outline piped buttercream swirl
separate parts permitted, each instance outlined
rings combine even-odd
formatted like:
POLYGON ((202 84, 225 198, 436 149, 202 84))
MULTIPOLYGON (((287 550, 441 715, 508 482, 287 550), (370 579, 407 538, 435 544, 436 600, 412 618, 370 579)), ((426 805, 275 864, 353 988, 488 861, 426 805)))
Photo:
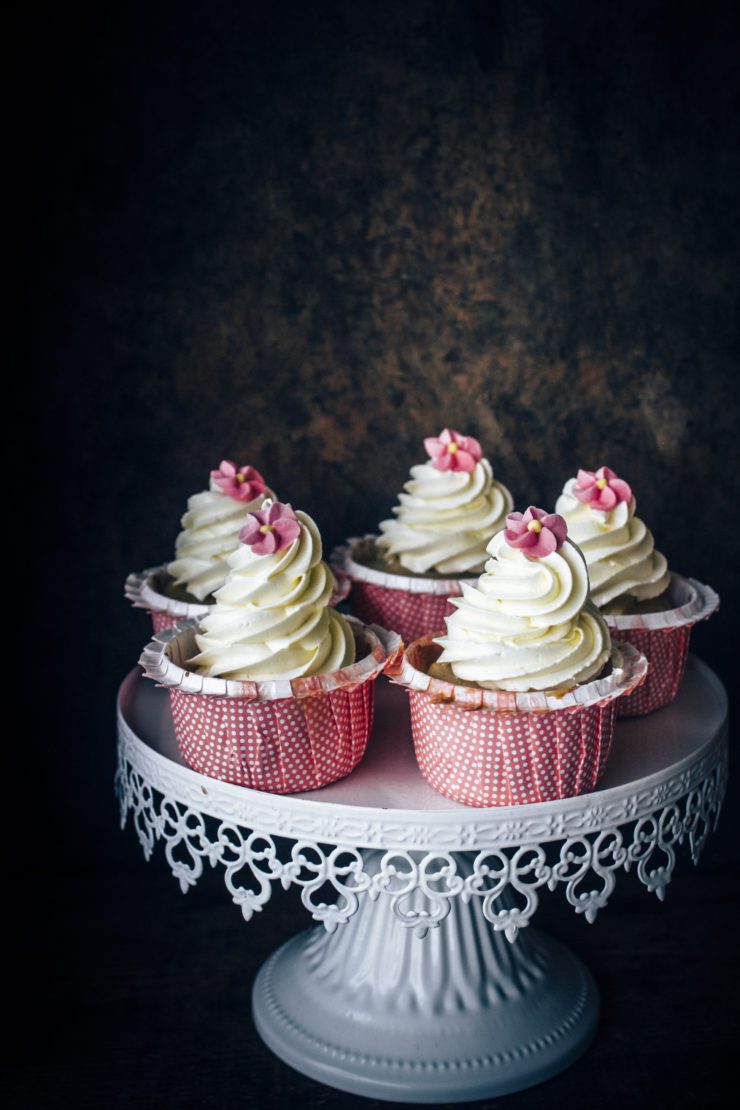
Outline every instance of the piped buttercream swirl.
POLYGON ((574 492, 578 479, 572 478, 567 482, 556 504, 556 512, 565 518, 570 536, 582 551, 588 567, 592 599, 599 608, 626 594, 641 600, 656 597, 668 587, 670 580, 666 558, 655 549, 653 536, 642 520, 635 516, 636 502, 634 497, 621 501, 610 511, 605 512, 579 501, 574 492))
POLYGON ((258 555, 244 542, 226 558, 230 575, 215 596, 216 604, 202 621, 196 641, 200 651, 189 663, 202 674, 243 680, 264 681, 330 673, 352 663, 355 657, 354 637, 345 617, 327 606, 332 593, 333 577, 328 565, 322 561, 322 542, 316 525, 307 514, 297 511, 296 516, 301 526, 299 536, 287 546, 271 554, 258 555))
POLYGON ((557 692, 596 677, 605 667, 611 648, 610 634, 600 613, 588 599, 589 581, 585 560, 577 547, 567 539, 558 550, 542 558, 529 558, 524 550, 510 547, 503 531, 492 538, 487 549, 491 556, 476 585, 461 584, 462 597, 451 599, 456 611, 447 618, 447 634, 435 640, 445 649, 437 662, 449 665, 456 678, 488 688, 512 691, 548 690, 557 692))
POLYGON ((248 512, 259 509, 267 497, 274 498, 273 492, 267 488, 253 500, 248 502, 238 500, 226 495, 212 476, 209 489, 193 495, 188 499, 187 510, 181 520, 182 530, 176 538, 175 560, 168 564, 167 571, 177 586, 184 586, 188 592, 201 601, 213 594, 225 583, 229 570, 226 558, 239 548, 239 532, 245 522, 248 512))
POLYGON ((432 571, 456 575, 479 571, 485 560, 487 543, 491 535, 503 526, 506 515, 512 510, 513 502, 509 489, 494 479, 490 461, 481 458, 470 471, 437 469, 429 463, 412 466, 410 479, 399 496, 399 504, 393 508, 394 518, 381 522, 377 545, 388 559, 396 557, 403 567, 416 574, 432 571))

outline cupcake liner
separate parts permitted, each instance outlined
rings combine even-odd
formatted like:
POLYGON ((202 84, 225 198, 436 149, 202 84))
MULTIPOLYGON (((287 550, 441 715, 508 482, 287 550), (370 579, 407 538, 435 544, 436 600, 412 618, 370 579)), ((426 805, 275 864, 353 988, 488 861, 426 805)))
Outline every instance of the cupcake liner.
MULTIPOLYGON (((190 603, 168 597, 163 591, 168 578, 167 565, 163 564, 137 573, 128 574, 124 587, 125 596, 135 608, 149 610, 155 635, 172 627, 178 623, 191 618, 203 618, 213 606, 197 601, 190 603)), ((329 603, 333 608, 347 598, 350 592, 351 584, 348 577, 332 568, 334 576, 334 586, 329 603)))
POLYGON ((124 591, 126 597, 135 608, 149 610, 155 634, 170 628, 179 622, 193 618, 202 618, 207 614, 211 606, 200 602, 189 603, 168 597, 163 591, 168 577, 165 564, 136 573, 129 574, 125 582, 124 591))
POLYGON ((631 644, 613 644, 610 673, 560 696, 543 692, 511 693, 454 684, 430 677, 428 670, 442 650, 428 635, 411 644, 400 661, 388 669, 393 681, 408 687, 415 754, 422 774, 439 793, 470 806, 482 807, 528 804, 573 796, 592 791, 604 770, 611 746, 617 701, 644 681, 648 663, 631 644))
POLYGON ((445 628, 445 617, 455 611, 448 599, 462 594, 461 582, 476 583, 479 576, 466 576, 459 579, 434 579, 393 574, 365 566, 353 558, 359 546, 377 540, 375 535, 352 538, 331 553, 332 568, 351 579, 350 603, 353 611, 360 619, 398 632, 406 643, 425 635, 439 632, 445 628))
POLYGON ((349 774, 362 758, 372 724, 374 699, 374 681, 400 649, 400 637, 383 629, 367 627, 349 618, 361 658, 351 665, 329 674, 265 682, 251 682, 208 677, 186 670, 183 665, 197 650, 195 643, 196 619, 182 622, 156 636, 144 650, 139 662, 148 678, 169 689, 175 735, 186 763, 200 773, 245 787, 280 794, 316 789, 349 774))
POLYGON ((672 574, 668 591, 675 608, 656 613, 604 617, 609 628, 621 641, 631 643, 648 658, 651 670, 645 683, 617 704, 617 717, 630 717, 644 715, 671 703, 676 697, 683 678, 689 646, 691 629, 698 621, 709 618, 718 608, 719 598, 713 589, 695 580, 672 574))

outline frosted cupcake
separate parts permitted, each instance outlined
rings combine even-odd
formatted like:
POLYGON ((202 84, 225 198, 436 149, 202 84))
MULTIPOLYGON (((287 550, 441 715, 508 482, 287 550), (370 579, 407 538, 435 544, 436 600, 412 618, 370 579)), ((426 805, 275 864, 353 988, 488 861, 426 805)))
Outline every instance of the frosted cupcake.
POLYGON ((641 715, 670 703, 676 696, 684 673, 691 628, 697 621, 711 615, 718 603, 717 595, 708 587, 669 571, 666 558, 656 549, 652 533, 636 514, 636 500, 629 484, 606 466, 594 472, 582 470, 567 482, 556 504, 556 510, 567 522, 570 536, 580 546, 589 569, 592 601, 601 609, 609 626, 622 640, 631 642, 649 659, 651 669, 647 682, 618 705, 618 716, 641 715))
POLYGON ((501 528, 513 502, 508 489, 494 478, 490 462, 483 458, 479 441, 446 428, 438 437, 424 439, 428 460, 411 468, 410 477, 393 510, 393 518, 380 522, 380 535, 347 541, 348 545, 335 551, 333 562, 352 579, 352 608, 359 616, 395 630, 406 640, 440 630, 449 607, 448 598, 460 595, 463 580, 473 581, 486 560, 486 545, 492 534, 501 528))
POLYGON ((210 472, 209 488, 188 498, 187 510, 181 519, 181 530, 175 542, 175 558, 172 562, 129 575, 125 584, 125 594, 135 607, 149 610, 155 634, 186 618, 203 616, 213 603, 213 595, 225 582, 228 572, 227 557, 239 548, 239 534, 245 523, 247 513, 259 509, 265 500, 275 496, 256 469, 248 465, 239 467, 229 460, 223 460, 218 469, 210 472))
POLYGON ((258 510, 267 498, 275 499, 275 494, 267 486, 261 474, 251 466, 238 467, 228 460, 222 460, 218 470, 211 471, 209 489, 188 498, 187 509, 181 520, 182 529, 176 539, 174 560, 167 565, 167 572, 173 583, 173 591, 184 590, 190 600, 207 601, 225 583, 228 572, 228 557, 240 548, 239 536, 248 513, 258 510))
POLYGON ((188 765, 207 775, 256 789, 284 793, 314 789, 347 775, 363 756, 372 721, 373 682, 399 644, 399 637, 360 624, 330 608, 334 576, 322 557, 321 537, 311 517, 284 504, 267 500, 259 511, 249 513, 240 534, 238 547, 226 557, 228 577, 215 594, 215 603, 202 620, 192 620, 165 631, 146 648, 140 661, 148 677, 170 688, 172 714, 179 746, 188 765))
POLYGON ((421 638, 409 646, 396 680, 409 688, 415 749, 421 772, 438 791, 466 804, 482 806, 522 804, 576 795, 593 789, 605 766, 612 739, 616 701, 643 680, 647 663, 634 648, 613 643, 603 617, 589 599, 589 575, 581 551, 568 537, 567 525, 561 516, 530 506, 525 513, 509 513, 505 527, 488 544, 489 559, 476 585, 463 584, 461 597, 453 599, 454 613, 447 618, 447 635, 421 638))

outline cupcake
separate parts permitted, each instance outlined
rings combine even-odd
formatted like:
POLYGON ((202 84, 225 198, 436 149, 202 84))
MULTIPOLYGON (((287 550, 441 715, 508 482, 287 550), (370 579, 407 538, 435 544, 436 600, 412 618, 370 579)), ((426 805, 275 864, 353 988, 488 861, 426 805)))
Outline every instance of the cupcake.
POLYGON ((175 558, 172 562, 129 575, 125 584, 125 594, 135 607, 149 609, 155 633, 187 618, 203 616, 213 603, 213 595, 224 583, 228 574, 227 557, 239 547, 239 533, 245 523, 247 512, 259 509, 266 498, 275 496, 257 470, 250 466, 239 466, 224 459, 218 469, 210 472, 209 488, 188 498, 187 510, 181 519, 181 530, 175 542, 175 558))
POLYGON ((618 704, 617 716, 639 716, 670 703, 676 697, 684 672, 692 625, 711 615, 718 605, 717 595, 708 587, 669 571, 665 556, 656 550, 652 533, 636 514, 636 500, 629 485, 606 466, 594 472, 579 469, 577 476, 567 481, 555 509, 566 520, 571 538, 580 546, 589 569, 592 601, 600 608, 610 629, 618 634, 620 640, 632 642, 650 661, 650 673, 646 683, 618 704))
MULTIPOLYGON (((175 542, 175 558, 172 562, 129 575, 125 585, 125 594, 135 607, 149 609, 155 633, 184 619, 204 616, 213 605, 215 592, 225 583, 229 569, 227 558, 240 547, 239 535, 249 512, 259 510, 267 498, 274 499, 275 495, 255 468, 223 460, 217 470, 211 471, 209 489, 191 496, 181 522, 182 529, 175 542)), ((335 605, 349 593, 349 582, 338 575, 334 582, 331 604, 335 605)))
POLYGON ((424 444, 429 460, 411 468, 410 477, 393 510, 393 517, 379 524, 380 535, 349 540, 347 545, 334 551, 333 564, 352 579, 351 603, 354 612, 363 619, 394 629, 407 641, 442 629, 445 614, 450 611, 448 598, 460 595, 462 581, 474 581, 486 560, 486 545, 491 535, 502 527, 513 502, 508 489, 494 478, 490 462, 483 458, 479 441, 445 428, 437 438, 426 438, 424 444))
POLYGON ((461 596, 453 600, 446 635, 422 637, 409 646, 394 679, 409 688, 414 747, 422 774, 439 792, 466 804, 480 806, 527 804, 580 794, 593 789, 606 764, 613 733, 616 701, 643 680, 647 662, 632 646, 613 643, 604 619, 589 597, 588 569, 579 548, 570 540, 564 518, 530 506, 525 513, 511 513, 486 548, 490 557, 476 584, 463 583, 461 596))
POLYGON ((398 637, 349 619, 330 607, 334 577, 322 557, 322 542, 316 525, 308 515, 267 499, 258 511, 249 513, 239 533, 237 548, 225 557, 228 574, 205 617, 179 624, 159 635, 145 650, 140 660, 147 676, 170 688, 172 714, 178 745, 188 765, 206 775, 258 790, 282 793, 316 789, 348 774, 363 756, 372 721, 374 681, 399 643, 398 637))

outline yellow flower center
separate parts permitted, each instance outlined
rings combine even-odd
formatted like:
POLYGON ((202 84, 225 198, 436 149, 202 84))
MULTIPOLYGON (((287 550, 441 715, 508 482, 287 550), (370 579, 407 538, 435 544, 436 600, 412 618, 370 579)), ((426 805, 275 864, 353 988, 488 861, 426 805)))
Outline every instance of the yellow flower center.
POLYGON ((602 490, 606 488, 608 484, 607 480, 604 478, 602 478, 597 480, 595 484, 597 489, 602 490))
POLYGON ((264 534, 274 531, 274 526, 268 523, 264 523, 266 524, 261 525, 259 531, 264 534))
POLYGON ((528 531, 537 533, 541 532, 542 528, 542 523, 538 520, 535 519, 528 522, 527 527, 528 531))
POLYGON ((245 480, 245 475, 241 473, 237 473, 235 477, 236 477, 236 481, 239 483, 243 483, 245 480))
POLYGON ((454 454, 458 452, 459 448, 458 443, 453 442, 448 445, 448 453, 454 454))

